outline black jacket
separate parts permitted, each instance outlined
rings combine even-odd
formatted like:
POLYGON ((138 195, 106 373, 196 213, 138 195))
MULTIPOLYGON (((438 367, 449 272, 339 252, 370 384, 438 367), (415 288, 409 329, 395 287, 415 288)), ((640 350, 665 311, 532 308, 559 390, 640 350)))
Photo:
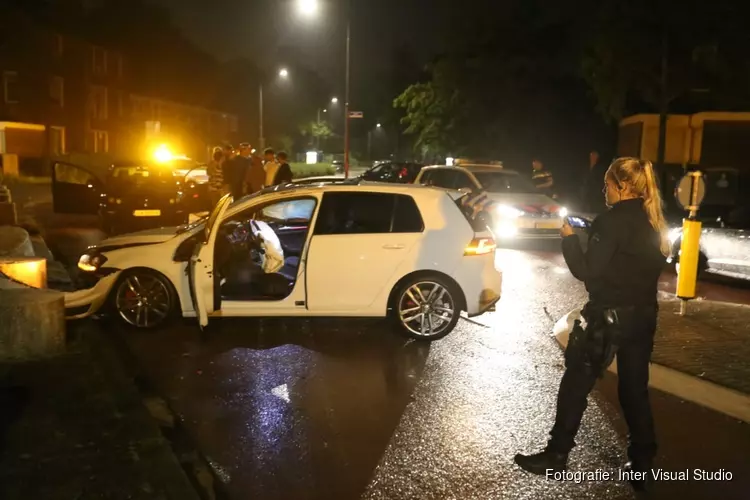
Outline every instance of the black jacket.
POLYGON ((279 168, 275 176, 274 185, 292 183, 293 174, 290 165, 285 162, 280 164, 279 168))
POLYGON ((656 305, 657 299, 657 289, 659 277, 666 264, 666 260, 660 249, 660 236, 652 227, 644 210, 642 199, 632 199, 620 202, 596 218, 590 230, 587 252, 583 252, 577 235, 568 236, 562 240, 563 255, 572 275, 585 283, 590 302, 600 307, 646 306, 656 305))

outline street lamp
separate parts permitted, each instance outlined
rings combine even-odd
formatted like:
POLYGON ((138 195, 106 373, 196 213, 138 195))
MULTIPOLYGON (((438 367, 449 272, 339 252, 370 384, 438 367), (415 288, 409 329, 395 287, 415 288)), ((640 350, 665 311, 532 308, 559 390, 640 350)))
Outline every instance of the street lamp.
MULTIPOLYGON (((264 106, 263 85, 262 76, 259 85, 259 150, 262 151, 265 149, 264 124, 264 106)), ((281 68, 278 72, 278 76, 283 79, 287 79, 289 75, 289 71, 285 68, 281 68)))
MULTIPOLYGON (((345 82, 345 96, 344 115, 345 123, 344 146, 344 166, 345 178, 349 178, 349 160, 350 138, 350 74, 350 64, 351 60, 350 56, 351 36, 351 4, 352 0, 346 0, 347 4, 347 11, 346 16, 347 20, 346 35, 346 59, 345 82)), ((297 0, 297 7, 300 12, 305 15, 311 17, 316 14, 319 8, 319 0, 297 0)))
POLYGON ((381 128, 381 123, 377 123, 376 127, 379 128, 381 128))
POLYGON ((336 104, 338 103, 338 99, 337 97, 334 97, 331 99, 331 103, 336 104))

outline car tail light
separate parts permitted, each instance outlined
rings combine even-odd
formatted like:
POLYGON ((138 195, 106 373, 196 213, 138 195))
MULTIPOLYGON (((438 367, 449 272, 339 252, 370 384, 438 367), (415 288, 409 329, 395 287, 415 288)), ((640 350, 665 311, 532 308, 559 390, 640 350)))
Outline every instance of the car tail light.
POLYGON ((493 238, 481 237, 483 238, 474 238, 465 249, 464 255, 485 255, 491 253, 495 251, 497 246, 493 238))

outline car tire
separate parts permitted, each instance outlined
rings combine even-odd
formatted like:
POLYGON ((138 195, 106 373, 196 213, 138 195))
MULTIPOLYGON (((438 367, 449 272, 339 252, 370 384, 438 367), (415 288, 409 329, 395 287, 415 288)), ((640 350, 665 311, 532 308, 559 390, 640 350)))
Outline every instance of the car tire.
POLYGON ((461 308, 460 293, 455 284, 438 275, 430 275, 426 274, 412 278, 399 285, 394 294, 391 310, 392 319, 403 334, 416 340, 431 341, 438 340, 449 334, 455 327, 460 318, 461 308))
POLYGON ((150 330, 165 326, 172 322, 176 316, 179 309, 179 299, 175 287, 168 278, 159 272, 147 269, 137 269, 123 272, 110 292, 109 307, 111 314, 127 326, 136 329, 150 330), (137 309, 128 309, 133 306, 137 309))

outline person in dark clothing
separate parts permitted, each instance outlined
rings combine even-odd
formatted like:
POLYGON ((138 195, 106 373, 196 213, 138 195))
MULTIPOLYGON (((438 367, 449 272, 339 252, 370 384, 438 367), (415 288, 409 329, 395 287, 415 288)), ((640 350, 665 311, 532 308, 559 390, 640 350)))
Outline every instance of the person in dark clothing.
POLYGON ((594 150, 589 153, 589 168, 582 183, 580 197, 582 209, 586 212, 597 214, 604 212, 607 208, 601 194, 601 184, 607 169, 605 165, 601 163, 599 152, 594 150))
POLYGON ((229 186, 229 191, 235 199, 241 198, 244 193, 244 182, 246 167, 246 161, 240 156, 238 156, 237 151, 230 145, 225 145, 224 150, 225 159, 223 165, 222 171, 224 183, 229 186))
POLYGON ((290 166, 288 162, 288 156, 286 152, 280 151, 277 155, 277 161, 279 166, 276 173, 274 181, 274 185, 291 183, 293 178, 293 173, 290 166))
POLYGON ((550 171, 545 168, 541 160, 535 157, 532 162, 532 180, 538 192, 553 198, 555 197, 554 192, 554 179, 550 171))
POLYGON ((244 143, 240 146, 241 150, 241 156, 246 159, 247 163, 245 173, 245 177, 244 182, 247 194, 251 194, 260 191, 265 187, 266 175, 261 159, 255 152, 255 151, 249 143, 244 143))
MULTIPOLYGON (((669 249, 661 198, 651 162, 632 158, 621 158, 614 161, 605 174, 606 202, 610 209, 596 218, 590 230, 588 248, 585 254, 576 235, 567 223, 561 228, 563 255, 571 273, 585 284, 590 298, 582 314, 588 322, 585 333, 590 340, 589 328, 599 312, 616 313, 616 333, 612 338, 616 349, 619 399, 630 432, 629 463, 625 467, 638 472, 650 472, 657 445, 648 394, 649 365, 657 319, 657 286, 669 249)), ((516 454, 515 461, 523 469, 536 474, 564 470, 587 403, 587 397, 605 366, 592 370, 581 364, 567 362, 572 340, 566 351, 566 368, 559 389, 555 422, 546 449, 540 453, 529 455, 516 454)), ((647 483, 635 481, 633 486, 641 490, 647 483)))

